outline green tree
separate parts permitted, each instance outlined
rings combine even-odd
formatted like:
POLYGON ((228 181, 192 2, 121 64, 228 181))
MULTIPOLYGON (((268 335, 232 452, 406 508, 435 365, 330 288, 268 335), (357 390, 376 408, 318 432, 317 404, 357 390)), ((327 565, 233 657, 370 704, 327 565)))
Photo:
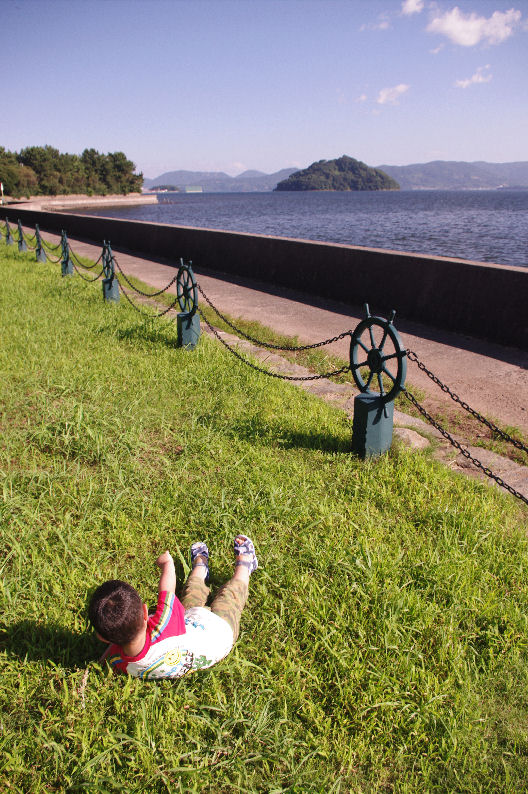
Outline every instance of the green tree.
POLYGON ((5 193, 17 196, 30 193, 44 195, 51 195, 76 193, 105 194, 109 192, 118 193, 128 193, 132 191, 140 191, 143 183, 143 174, 134 174, 134 163, 122 152, 109 153, 105 155, 92 148, 83 150, 82 155, 61 153, 55 148, 47 145, 26 147, 18 153, 8 151, 0 146, 0 178, 3 182, 5 193))
POLYGON ((38 188, 38 181, 36 173, 30 168, 19 163, 16 153, 8 151, 3 147, 0 147, 0 180, 4 186, 4 194, 18 198, 24 195, 28 196, 37 192, 38 188))

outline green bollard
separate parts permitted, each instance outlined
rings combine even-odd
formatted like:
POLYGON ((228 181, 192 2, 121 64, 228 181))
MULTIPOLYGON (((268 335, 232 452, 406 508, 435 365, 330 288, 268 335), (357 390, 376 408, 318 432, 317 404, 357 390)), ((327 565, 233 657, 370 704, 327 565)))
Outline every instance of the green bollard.
POLYGON ((105 277, 102 282, 103 298, 105 302, 119 302, 120 298, 119 289, 119 283, 115 273, 114 257, 111 248, 110 241, 104 241, 103 248, 103 269, 105 277))
POLYGON ((23 234, 22 227, 20 219, 18 221, 18 231, 19 235, 18 242, 18 248, 19 252, 25 252, 28 250, 27 247, 23 234))
POLYGON ((191 350, 195 348, 200 338, 200 320, 198 314, 178 313, 177 318, 177 346, 186 348, 191 350))
POLYGON ((7 216, 5 220, 6 226, 6 244, 9 245, 14 245, 14 241, 9 224, 9 223, 7 216))
POLYGON ((35 225, 36 245, 36 260, 43 263, 47 262, 47 257, 44 248, 43 249, 40 233, 38 224, 35 225))
POLYGON ((393 402, 384 403, 381 397, 374 393, 361 393, 354 398, 353 432, 352 445, 353 452, 362 458, 375 457, 383 454, 389 450, 392 442, 394 406, 393 402))
POLYGON ((69 254, 69 245, 66 233, 63 229, 61 232, 62 257, 61 262, 61 272, 63 277, 68 276, 73 276, 74 270, 72 261, 69 254))

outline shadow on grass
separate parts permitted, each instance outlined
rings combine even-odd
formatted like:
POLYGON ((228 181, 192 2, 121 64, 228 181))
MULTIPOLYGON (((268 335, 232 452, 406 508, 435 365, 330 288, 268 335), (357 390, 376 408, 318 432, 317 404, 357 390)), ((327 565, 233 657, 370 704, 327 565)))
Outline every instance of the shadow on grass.
POLYGON ((250 441, 254 443, 275 448, 290 449, 300 448, 333 453, 352 453, 352 431, 349 438, 319 431, 315 426, 313 431, 299 431, 282 425, 263 422, 257 416, 253 418, 236 423, 232 428, 232 432, 237 435, 240 439, 250 441))
POLYGON ((0 623, 0 651, 6 651, 8 655, 33 661, 51 661, 64 668, 75 669, 99 658, 102 652, 102 645, 92 632, 86 633, 76 633, 56 624, 46 624, 33 620, 23 620, 10 625, 0 623))
POLYGON ((148 319, 140 324, 116 330, 115 335, 118 340, 125 341, 138 341, 147 343, 161 345, 171 348, 177 347, 177 335, 176 328, 171 326, 155 324, 153 320, 148 319))

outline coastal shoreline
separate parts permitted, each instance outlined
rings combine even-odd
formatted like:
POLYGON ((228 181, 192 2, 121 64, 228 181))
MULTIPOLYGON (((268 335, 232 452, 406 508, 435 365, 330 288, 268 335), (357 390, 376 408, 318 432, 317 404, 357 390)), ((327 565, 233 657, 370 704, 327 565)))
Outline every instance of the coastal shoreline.
POLYGON ((26 210, 45 211, 52 211, 73 210, 77 208, 147 205, 158 204, 157 194, 153 193, 146 194, 132 193, 130 194, 114 194, 102 196, 90 196, 86 194, 77 194, 57 196, 33 196, 28 199, 10 200, 4 200, 4 206, 19 207, 26 210))

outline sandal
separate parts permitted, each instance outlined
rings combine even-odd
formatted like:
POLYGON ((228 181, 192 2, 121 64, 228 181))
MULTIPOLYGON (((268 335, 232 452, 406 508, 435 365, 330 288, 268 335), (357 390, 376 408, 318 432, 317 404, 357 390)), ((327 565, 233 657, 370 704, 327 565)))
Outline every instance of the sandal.
POLYGON ((248 567, 250 576, 258 567, 258 561, 253 542, 246 535, 238 535, 234 541, 234 549, 235 557, 238 558, 243 554, 252 554, 252 559, 247 561, 239 559, 236 560, 235 567, 240 566, 248 567), (239 543, 239 538, 244 539, 239 543))
POLYGON ((206 574, 205 581, 209 581, 209 567, 208 563, 209 559, 209 551, 205 542, 196 542, 191 545, 190 552, 192 570, 196 567, 206 567, 206 574), (205 558, 206 562, 200 560, 196 561, 197 557, 201 557, 205 558))

